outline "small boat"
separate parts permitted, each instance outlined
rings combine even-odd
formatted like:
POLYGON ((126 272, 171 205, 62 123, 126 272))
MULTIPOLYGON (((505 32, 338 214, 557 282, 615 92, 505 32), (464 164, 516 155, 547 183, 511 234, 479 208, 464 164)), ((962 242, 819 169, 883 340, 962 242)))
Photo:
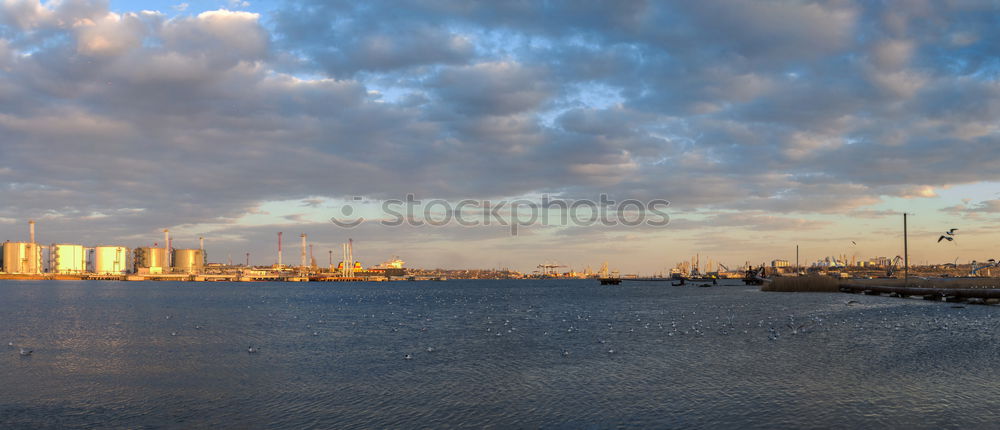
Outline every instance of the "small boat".
POLYGON ((621 282, 621 278, 605 277, 603 278, 599 278, 600 284, 603 285, 619 285, 621 282))

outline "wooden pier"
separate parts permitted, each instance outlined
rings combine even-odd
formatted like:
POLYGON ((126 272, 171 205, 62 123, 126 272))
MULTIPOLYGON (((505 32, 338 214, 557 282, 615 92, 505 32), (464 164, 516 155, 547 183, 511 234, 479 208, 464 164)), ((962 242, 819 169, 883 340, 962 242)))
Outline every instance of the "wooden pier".
POLYGON ((1000 303, 1000 289, 994 288, 938 288, 895 286, 882 286, 844 283, 840 287, 840 291, 849 293, 871 295, 889 295, 893 297, 920 297, 926 300, 947 301, 952 302, 969 301, 980 302, 988 304, 1000 303))

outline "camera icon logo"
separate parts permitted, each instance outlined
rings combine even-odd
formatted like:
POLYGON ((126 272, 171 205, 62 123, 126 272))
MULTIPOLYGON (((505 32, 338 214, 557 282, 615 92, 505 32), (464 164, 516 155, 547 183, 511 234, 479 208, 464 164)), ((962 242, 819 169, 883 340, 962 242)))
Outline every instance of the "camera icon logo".
MULTIPOLYGON (((350 203, 346 203, 340 208, 341 215, 332 217, 330 220, 336 225, 343 228, 353 228, 361 224, 365 221, 365 218, 361 216, 354 217, 355 209, 354 205, 350 203)), ((354 196, 352 200, 361 202, 364 197, 354 196)))

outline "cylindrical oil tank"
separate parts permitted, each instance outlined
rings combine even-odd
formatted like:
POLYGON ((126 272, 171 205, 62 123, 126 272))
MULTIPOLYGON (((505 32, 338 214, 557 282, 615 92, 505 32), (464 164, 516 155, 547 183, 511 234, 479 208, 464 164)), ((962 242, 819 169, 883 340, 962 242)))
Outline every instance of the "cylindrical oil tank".
POLYGON ((50 266, 49 270, 51 273, 64 274, 79 274, 84 272, 86 268, 86 256, 84 247, 82 245, 64 244, 54 244, 50 249, 50 266))
POLYGON ((134 257, 134 269, 137 270, 141 268, 161 268, 165 267, 167 254, 165 248, 142 247, 135 250, 134 257))
POLYGON ((12 274, 37 274, 41 273, 41 269, 42 255, 41 248, 38 244, 21 242, 5 242, 3 245, 3 271, 12 274))
POLYGON ((119 246, 99 246, 94 248, 93 265, 93 273, 105 275, 114 274, 119 275, 127 272, 127 264, 129 252, 127 248, 119 246))
POLYGON ((204 268, 204 254, 202 249, 174 249, 172 253, 172 266, 175 271, 194 273, 200 273, 204 268))

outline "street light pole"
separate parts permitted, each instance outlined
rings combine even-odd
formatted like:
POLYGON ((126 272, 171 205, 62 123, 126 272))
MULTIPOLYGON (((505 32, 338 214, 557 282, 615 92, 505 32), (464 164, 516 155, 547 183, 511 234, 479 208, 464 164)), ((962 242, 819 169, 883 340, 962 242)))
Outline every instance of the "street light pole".
POLYGON ((908 214, 904 212, 903 216, 904 226, 904 286, 908 286, 908 267, 909 269, 908 260, 908 239, 907 222, 907 218, 908 214))

